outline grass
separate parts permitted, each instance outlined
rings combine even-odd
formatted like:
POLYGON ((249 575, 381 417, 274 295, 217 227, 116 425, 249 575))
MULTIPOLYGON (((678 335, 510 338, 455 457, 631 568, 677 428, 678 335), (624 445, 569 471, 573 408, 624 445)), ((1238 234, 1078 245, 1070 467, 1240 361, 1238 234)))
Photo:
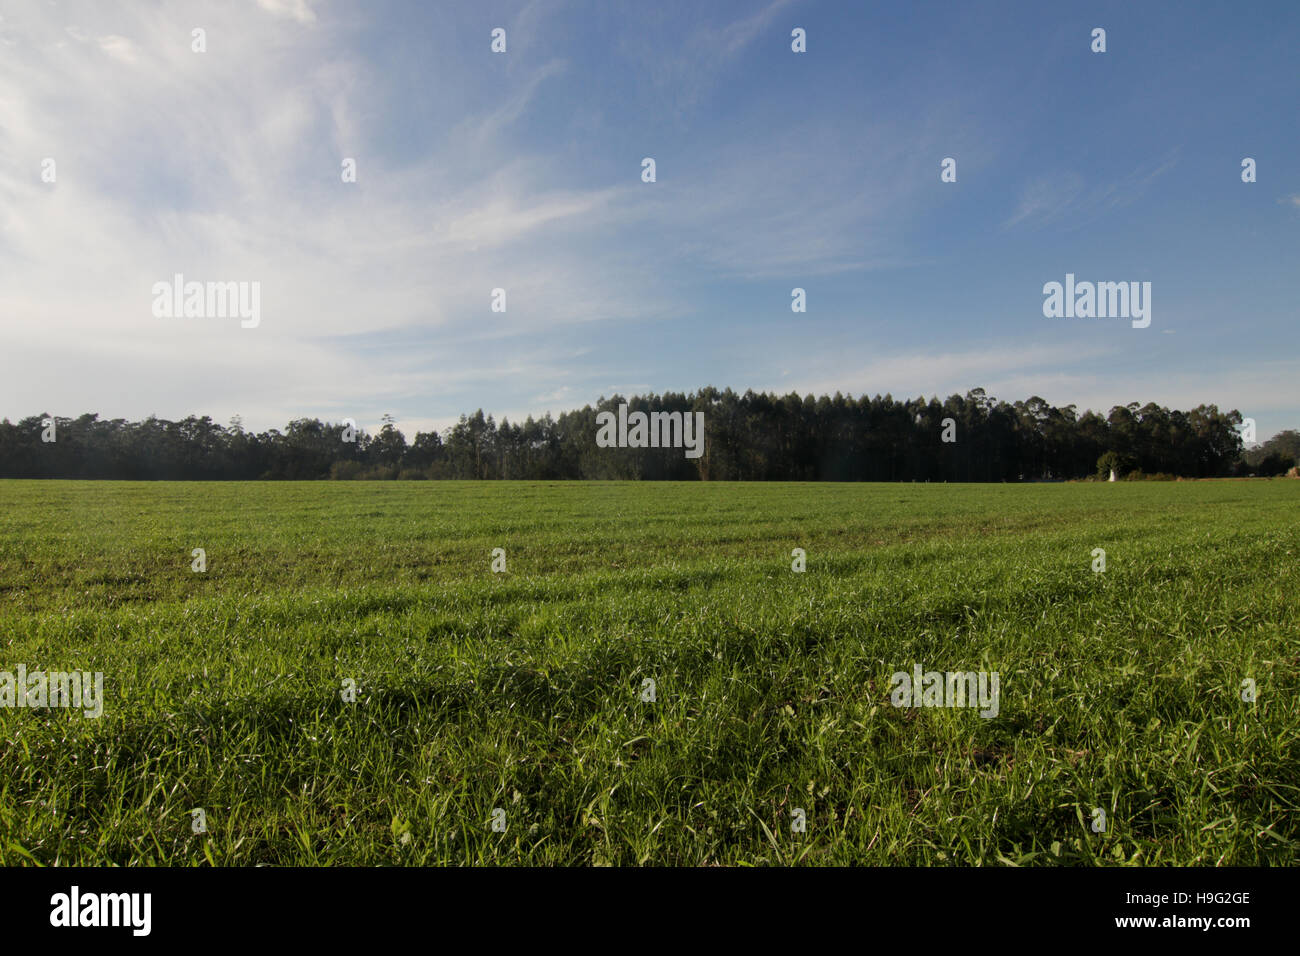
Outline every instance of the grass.
POLYGON ((1061 865, 1290 864, 1300 857, 1300 608, 1300 482, 1283 481, 1013 485, 466 483, 234 483, 0 482, 0 669, 103 671, 106 709, 98 720, 60 709, 0 709, 0 864, 62 864, 1061 865), (893 708, 889 677, 918 663, 926 669, 998 671, 1001 710, 990 720, 971 709, 893 708), (206 549, 207 572, 191 572, 192 548, 206 549), (791 572, 794 547, 807 550, 807 572, 791 572), (496 547, 506 549, 506 573, 489 570, 496 547), (1106 549, 1106 573, 1093 573, 1093 548, 1106 549), (1243 679, 1257 682, 1257 702, 1240 699, 1243 679), (1106 811, 1106 832, 1091 832, 1094 807, 1106 811), (208 830, 194 834, 191 811, 202 808, 208 830), (807 832, 792 831, 794 808, 805 811, 807 832), (344 680, 356 681, 356 702, 343 701, 344 680))

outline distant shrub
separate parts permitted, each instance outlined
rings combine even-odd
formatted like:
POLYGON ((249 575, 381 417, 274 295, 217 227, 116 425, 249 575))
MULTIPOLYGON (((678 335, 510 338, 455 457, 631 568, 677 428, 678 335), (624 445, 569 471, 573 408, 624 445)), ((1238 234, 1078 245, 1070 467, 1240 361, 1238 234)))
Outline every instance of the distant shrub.
POLYGON ((360 477, 364 467, 360 462, 348 460, 334 462, 331 466, 329 476, 331 480, 354 480, 360 477))
POLYGON ((1280 476, 1287 473, 1289 467, 1293 465, 1293 461, 1289 461, 1284 455, 1278 452, 1272 452, 1259 461, 1255 467, 1256 474, 1265 477, 1280 476))
POLYGON ((1286 474, 1286 477, 1291 478, 1300 478, 1300 466, 1292 466, 1286 474))
POLYGON ((425 470, 414 468, 402 468, 397 476, 399 480, 429 480, 429 475, 425 470))
POLYGON ((1121 480, 1128 481, 1173 481, 1178 480, 1177 476, 1168 473, 1160 472, 1149 474, 1145 473, 1138 468, 1125 474, 1121 480))

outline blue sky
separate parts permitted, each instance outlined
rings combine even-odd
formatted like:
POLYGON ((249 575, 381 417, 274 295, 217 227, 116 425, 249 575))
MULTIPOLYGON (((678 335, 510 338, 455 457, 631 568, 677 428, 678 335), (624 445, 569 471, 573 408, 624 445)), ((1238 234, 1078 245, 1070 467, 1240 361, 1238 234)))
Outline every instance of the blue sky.
POLYGON ((580 406, 608 394, 720 387, 941 397, 979 386, 1009 401, 1033 396, 1100 410, 1131 401, 1233 407, 1258 421, 1260 438, 1300 423, 1300 357, 1296 294, 1300 191, 1297 59, 1300 5, 1292 3, 836 3, 802 0, 744 3, 348 3, 305 0, 215 3, 0 3, 0 416, 95 411, 110 417, 236 415, 258 430, 306 415, 373 426, 389 411, 407 432, 444 426, 477 407, 514 418, 580 406), (178 272, 193 280, 261 282, 261 324, 245 330, 236 318, 164 319, 151 314, 151 285, 178 272), (1151 281, 1152 321, 1044 318, 1042 285, 1070 274, 1091 281, 1151 281), (791 313, 791 288, 806 289, 808 312, 791 313), (792 28, 807 30, 807 53, 790 51, 792 28), (1241 159, 1256 159, 1258 182, 1241 182, 1241 159), (957 182, 939 181, 944 157, 957 159, 957 182), (342 158, 356 158, 357 183, 341 182, 342 158), (507 53, 490 52, 494 27, 506 29, 507 53), (1106 29, 1107 52, 1090 51, 1093 27, 1106 29), (496 287, 507 290, 506 314, 488 308, 496 287), (645 156, 656 159, 657 182, 640 181, 645 156), (57 160, 57 181, 41 182, 44 158, 57 160), (206 52, 192 51, 192 29, 206 31, 206 52))

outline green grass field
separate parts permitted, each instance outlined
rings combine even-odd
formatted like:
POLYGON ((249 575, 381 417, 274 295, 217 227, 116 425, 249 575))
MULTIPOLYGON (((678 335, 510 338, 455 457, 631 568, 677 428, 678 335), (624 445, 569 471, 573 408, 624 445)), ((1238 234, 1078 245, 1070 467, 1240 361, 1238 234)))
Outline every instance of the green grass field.
POLYGON ((103 671, 103 717, 58 709, 0 708, 0 864, 1019 864, 1291 864, 1300 856, 1300 481, 1029 485, 668 484, 395 482, 226 484, 0 481, 0 669, 103 671), (890 675, 919 665, 933 671, 984 670, 1000 673, 1000 712, 891 706, 890 675), (492 549, 506 549, 506 573, 491 572, 492 549), (807 572, 792 572, 792 548, 806 549, 807 572), (206 549, 207 572, 191 571, 192 549, 206 549), (1106 572, 1093 572, 1093 548, 1106 549, 1106 572), (1105 810, 1106 832, 1092 832, 1093 808, 1105 810), (1256 681, 1258 700, 1241 700, 1244 679, 1256 681), (207 832, 194 834, 192 810, 203 809, 207 832), (356 681, 356 702, 344 701, 344 680, 356 681))

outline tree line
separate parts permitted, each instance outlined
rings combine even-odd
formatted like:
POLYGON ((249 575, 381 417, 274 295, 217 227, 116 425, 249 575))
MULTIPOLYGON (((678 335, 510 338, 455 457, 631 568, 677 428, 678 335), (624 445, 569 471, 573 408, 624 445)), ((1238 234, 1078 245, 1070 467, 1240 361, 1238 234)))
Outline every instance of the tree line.
POLYGON ((444 431, 418 432, 410 442, 388 415, 375 435, 342 423, 303 418, 258 434, 245 429, 237 416, 225 427, 204 416, 172 421, 151 417, 135 422, 86 414, 74 419, 43 414, 0 424, 0 477, 166 480, 462 479, 818 480, 845 481, 1012 481, 1086 478, 1114 466, 1122 476, 1214 477, 1293 467, 1300 452, 1300 435, 1293 431, 1274 437, 1272 451, 1243 450, 1240 413, 1202 404, 1187 412, 1134 403, 1112 408, 1107 416, 1069 406, 1056 408, 1037 396, 1008 405, 978 389, 944 399, 779 395, 708 387, 693 393, 602 398, 596 405, 514 423, 475 411, 444 431), (680 448, 603 448, 597 446, 597 415, 626 403, 630 412, 705 412, 705 437, 703 456, 689 460, 680 448))

